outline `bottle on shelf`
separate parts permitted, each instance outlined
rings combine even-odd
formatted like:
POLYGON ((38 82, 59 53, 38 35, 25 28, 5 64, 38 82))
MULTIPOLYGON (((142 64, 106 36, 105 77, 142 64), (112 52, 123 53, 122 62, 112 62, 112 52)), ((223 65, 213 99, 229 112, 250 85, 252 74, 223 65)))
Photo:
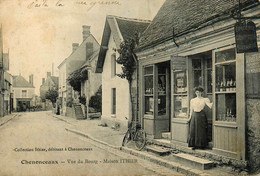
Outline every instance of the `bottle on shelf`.
POLYGON ((224 79, 223 84, 223 91, 226 91, 226 81, 224 79))
POLYGON ((232 78, 230 81, 230 91, 234 91, 233 82, 232 78))
POLYGON ((226 87, 226 91, 230 91, 230 81, 227 81, 226 87))
POLYGON ((232 91, 236 91, 236 81, 234 81, 233 84, 233 88, 234 90, 232 91))
POLYGON ((223 81, 221 81, 220 86, 220 92, 222 92, 224 88, 224 84, 223 81))
POLYGON ((218 81, 216 84, 216 92, 219 92, 220 90, 220 83, 218 81))

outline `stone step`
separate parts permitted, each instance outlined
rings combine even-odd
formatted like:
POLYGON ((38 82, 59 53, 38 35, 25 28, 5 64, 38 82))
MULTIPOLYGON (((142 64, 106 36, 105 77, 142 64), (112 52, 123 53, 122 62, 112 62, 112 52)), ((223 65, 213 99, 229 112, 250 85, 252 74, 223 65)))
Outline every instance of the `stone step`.
POLYGON ((162 147, 155 145, 148 145, 144 148, 146 148, 146 150, 157 154, 162 155, 170 154, 171 150, 167 148, 162 147))
POLYGON ((214 163, 211 161, 204 159, 193 156, 188 154, 183 153, 179 153, 177 154, 173 154, 173 156, 175 159, 177 161, 182 164, 192 166, 198 169, 202 170, 206 170, 211 168, 214 167, 214 163))
POLYGON ((169 139, 170 141, 171 137, 171 132, 163 132, 162 135, 162 139, 169 139))

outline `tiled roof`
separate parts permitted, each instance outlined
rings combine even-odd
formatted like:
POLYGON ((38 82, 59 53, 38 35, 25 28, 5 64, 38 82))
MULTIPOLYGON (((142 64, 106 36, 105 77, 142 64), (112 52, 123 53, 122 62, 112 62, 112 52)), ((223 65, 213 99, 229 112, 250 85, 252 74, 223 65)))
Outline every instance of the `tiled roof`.
MULTIPOLYGON (((172 39, 173 33, 173 27, 175 36, 179 36, 192 29, 195 29, 201 27, 203 23, 204 25, 217 19, 223 16, 230 17, 230 10, 238 7, 238 0, 176 0, 166 0, 162 7, 160 9, 150 25, 143 34, 140 40, 139 46, 139 50, 146 47, 160 43, 160 42, 172 39)), ((257 1, 253 0, 241 0, 242 6, 243 7, 247 6, 257 1)))
POLYGON ((125 18, 115 17, 116 20, 120 31, 122 36, 124 40, 128 38, 132 38, 135 37, 135 34, 143 33, 148 26, 151 22, 152 21, 142 20, 129 19, 125 18))
POLYGON ((19 87, 30 88, 34 88, 34 86, 29 83, 25 78, 20 75, 18 76, 13 76, 13 87, 19 87))
POLYGON ((119 48, 121 42, 120 37, 121 34, 124 40, 135 37, 136 34, 140 34, 143 33, 146 28, 150 25, 151 21, 147 20, 135 19, 121 17, 109 15, 106 18, 106 20, 102 38, 101 46, 100 48, 96 70, 97 73, 101 73, 103 70, 103 66, 109 41, 110 37, 111 37, 111 33, 113 34, 113 38, 115 42, 117 48, 119 48))

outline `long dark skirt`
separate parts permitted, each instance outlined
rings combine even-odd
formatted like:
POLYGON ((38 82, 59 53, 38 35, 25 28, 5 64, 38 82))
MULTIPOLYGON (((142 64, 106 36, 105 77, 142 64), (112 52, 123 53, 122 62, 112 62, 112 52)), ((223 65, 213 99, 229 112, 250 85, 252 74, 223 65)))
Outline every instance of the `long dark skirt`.
POLYGON ((191 147, 203 148, 207 146, 207 120, 206 116, 205 111, 202 110, 201 112, 193 112, 192 115, 191 120, 189 126, 189 127, 188 146, 191 147))

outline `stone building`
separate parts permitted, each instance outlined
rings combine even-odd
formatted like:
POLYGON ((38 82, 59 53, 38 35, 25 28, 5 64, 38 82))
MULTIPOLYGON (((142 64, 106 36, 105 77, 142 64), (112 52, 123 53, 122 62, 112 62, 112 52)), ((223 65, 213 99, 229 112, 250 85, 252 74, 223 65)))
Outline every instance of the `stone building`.
MULTIPOLYGON (((79 69, 89 60, 91 60, 92 57, 95 52, 99 50, 99 45, 97 41, 90 31, 90 26, 82 25, 83 31, 83 40, 81 44, 75 43, 72 44, 72 52, 69 57, 64 60, 63 61, 58 67, 59 71, 59 96, 61 99, 62 104, 61 113, 64 115, 72 116, 72 109, 73 100, 75 97, 75 91, 74 91, 72 86, 69 84, 68 79, 70 75, 70 74, 79 69)), ((77 89, 78 90, 80 94, 81 92, 81 88, 77 89)), ((79 87, 81 87, 81 84, 79 84, 79 87)))
POLYGON ((19 112, 24 111, 28 111, 33 105, 32 101, 33 97, 35 94, 35 88, 33 84, 33 75, 30 75, 29 78, 29 83, 23 76, 19 75, 17 76, 13 76, 13 106, 14 110, 19 112))
MULTIPOLYGON (((56 90, 58 91, 59 82, 59 78, 55 76, 51 75, 51 72, 47 72, 46 79, 44 78, 42 78, 42 85, 40 87, 40 96, 42 100, 46 101, 46 97, 45 96, 48 90, 56 90)), ((52 103, 49 101, 47 101, 47 105, 45 102, 46 108, 43 109, 51 109, 52 107, 52 103)))

